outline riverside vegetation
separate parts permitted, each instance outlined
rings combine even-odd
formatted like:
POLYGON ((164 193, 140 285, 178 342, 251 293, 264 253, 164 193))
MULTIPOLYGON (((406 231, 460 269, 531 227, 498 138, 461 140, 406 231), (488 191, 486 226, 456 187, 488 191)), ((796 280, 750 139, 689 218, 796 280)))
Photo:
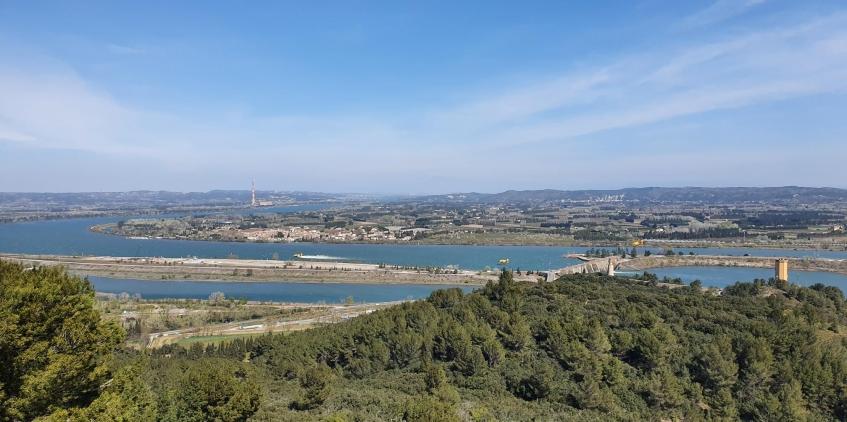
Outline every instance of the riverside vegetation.
POLYGON ((551 284, 516 283, 509 272, 469 295, 458 289, 437 290, 426 300, 407 303, 344 322, 297 333, 236 340, 213 345, 169 346, 147 353, 122 348, 123 331, 98 315, 89 283, 53 268, 26 269, 18 264, 0 262, 0 420, 247 420, 582 420, 844 420, 847 416, 847 304, 841 290, 817 284, 808 288, 773 281, 735 284, 720 296, 704 293, 699 287, 669 289, 593 274, 567 276, 551 284))

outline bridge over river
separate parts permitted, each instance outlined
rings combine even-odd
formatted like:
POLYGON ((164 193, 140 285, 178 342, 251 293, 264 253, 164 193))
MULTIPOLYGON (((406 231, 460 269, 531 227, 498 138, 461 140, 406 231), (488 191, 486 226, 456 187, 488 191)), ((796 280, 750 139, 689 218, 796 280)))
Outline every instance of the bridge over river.
MULTIPOLYGON (((699 255, 676 255, 672 256, 656 255, 646 257, 624 258, 617 256, 601 258, 593 258, 582 255, 568 255, 568 258, 574 258, 585 262, 554 270, 547 271, 547 281, 551 281, 563 275, 587 273, 601 273, 609 275, 614 275, 616 271, 643 271, 652 268, 688 266, 720 266, 758 268, 774 268, 776 257, 735 256, 699 255)), ((813 258, 786 258, 789 262, 789 267, 794 270, 805 271, 823 271, 847 274, 847 260, 843 259, 813 258)))

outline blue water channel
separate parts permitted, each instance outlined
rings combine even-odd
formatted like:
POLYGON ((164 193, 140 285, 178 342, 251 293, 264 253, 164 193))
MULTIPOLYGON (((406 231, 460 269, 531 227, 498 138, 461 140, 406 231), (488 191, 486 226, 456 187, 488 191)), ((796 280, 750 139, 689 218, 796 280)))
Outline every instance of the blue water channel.
MULTIPOLYGON (((467 293, 475 287, 465 285, 461 286, 409 284, 310 283, 272 282, 230 282, 116 279, 90 276, 90 280, 98 292, 119 294, 126 293, 133 295, 138 294, 145 299, 177 298, 182 299, 206 299, 214 292, 223 292, 226 297, 258 301, 335 304, 344 302, 351 298, 356 302, 383 302, 426 298, 434 290, 455 287, 460 287, 467 293)), ((751 281, 757 278, 766 279, 773 276, 773 271, 767 269, 728 267, 668 267, 647 270, 661 277, 680 278, 687 283, 698 279, 707 287, 725 287, 738 281, 751 281)), ((807 286, 817 283, 835 286, 847 292, 847 275, 827 272, 809 271, 791 271, 789 278, 792 283, 807 286)))
POLYGON ((315 283, 247 282, 167 281, 116 279, 90 276, 88 278, 97 292, 121 294, 119 293, 140 294, 143 299, 163 299, 168 298, 191 299, 208 299, 212 292, 222 292, 228 298, 242 298, 247 300, 260 301, 339 304, 351 299, 355 302, 365 302, 369 303, 419 299, 427 297, 433 291, 457 286, 468 292, 474 288, 469 286, 398 284, 315 283))
MULTIPOLYGON (((738 281, 747 282, 757 279, 768 279, 774 276, 774 270, 762 268, 724 267, 713 266, 715 267, 685 266, 681 267, 667 267, 650 269, 646 271, 661 277, 679 278, 688 283, 695 280, 700 280, 704 286, 713 287, 725 287, 738 281)), ((789 282, 803 286, 808 286, 817 283, 839 287, 842 291, 847 292, 847 275, 837 273, 818 271, 789 271, 789 282)))
MULTIPOLYGON (((296 253, 334 257, 338 260, 408 266, 433 267, 455 266, 459 268, 476 270, 496 266, 500 258, 509 258, 511 267, 526 270, 544 270, 558 268, 577 263, 577 261, 564 258, 565 254, 585 252, 586 247, 432 245, 390 244, 260 243, 198 241, 157 239, 132 239, 92 232, 88 229, 94 225, 115 222, 128 217, 101 217, 0 224, 0 252, 11 253, 72 255, 184 257, 223 258, 234 255, 244 259, 270 259, 276 254, 282 259, 288 259, 296 253)), ((675 248, 684 253, 693 252, 699 255, 733 255, 836 258, 847 259, 847 251, 738 248, 675 248)), ((277 208, 276 212, 303 211, 304 207, 277 208)), ((655 253, 659 249, 649 248, 655 253)))
MULTIPOLYGON (((432 245, 397 244, 254 243, 143 239, 132 239, 92 232, 88 229, 94 225, 120 221, 129 217, 101 217, 0 224, 0 252, 37 254, 224 258, 233 255, 246 259, 270 259, 276 254, 282 259, 289 259, 295 253, 329 256, 336 260, 406 266, 431 267, 454 266, 461 269, 479 270, 488 267, 495 268, 500 258, 510 258, 510 268, 526 270, 543 270, 559 268, 577 263, 564 255, 585 252, 586 247, 432 245)), ((384 285, 317 283, 212 282, 125 280, 89 277, 98 291, 113 293, 138 293, 147 298, 207 298, 213 291, 222 291, 228 296, 259 300, 337 303, 351 295, 357 301, 388 301, 420 298, 443 286, 423 285, 384 285)), ((735 282, 772 277, 772 270, 729 267, 675 267, 649 270, 661 276, 679 277, 688 282, 698 279, 708 286, 722 287, 735 282)), ((847 259, 847 251, 743 248, 674 248, 686 254, 785 257, 810 257, 847 259)), ((847 276, 833 273, 792 271, 791 282, 806 285, 817 282, 838 286, 847 292, 847 276)), ((321 207, 303 207, 275 208, 271 212, 295 212, 321 207)), ((648 248, 655 253, 660 251, 656 248, 648 248)))

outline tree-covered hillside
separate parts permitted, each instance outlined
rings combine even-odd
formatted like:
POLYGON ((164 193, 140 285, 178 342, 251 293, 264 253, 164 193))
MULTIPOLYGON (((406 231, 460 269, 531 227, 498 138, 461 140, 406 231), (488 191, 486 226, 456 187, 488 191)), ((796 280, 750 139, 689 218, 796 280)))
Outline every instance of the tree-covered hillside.
POLYGON ((761 283, 736 285, 720 298, 690 287, 671 290, 595 275, 569 276, 549 285, 514 284, 507 272, 498 283, 464 296, 458 289, 434 292, 428 300, 410 303, 337 325, 265 341, 253 359, 276 377, 266 409, 258 416, 293 420, 334 416, 354 420, 555 420, 736 420, 844 420, 847 415, 847 358, 844 297, 839 289, 822 287, 771 286, 761 283))
POLYGON ((435 292, 426 300, 408 303, 332 325, 286 335, 271 335, 208 346, 169 346, 148 353, 117 349, 120 333, 91 314, 91 290, 85 281, 54 270, 27 270, 17 265, 0 262, 0 420, 29 420, 43 416, 52 420, 231 421, 247 420, 418 421, 494 420, 733 420, 794 421, 845 420, 847 416, 847 305, 840 289, 817 285, 810 288, 763 282, 735 284, 718 297, 694 287, 667 288, 597 275, 574 275, 546 284, 518 284, 507 271, 499 281, 468 295, 455 288, 435 292))
POLYGON ((53 421, 245 421, 259 407, 260 391, 254 380, 252 368, 238 359, 205 356, 201 353, 193 356, 148 356, 128 350, 121 352, 122 328, 102 320, 94 304, 94 292, 86 280, 69 275, 59 268, 26 268, 19 264, 0 261, 0 421, 48 420, 53 421))

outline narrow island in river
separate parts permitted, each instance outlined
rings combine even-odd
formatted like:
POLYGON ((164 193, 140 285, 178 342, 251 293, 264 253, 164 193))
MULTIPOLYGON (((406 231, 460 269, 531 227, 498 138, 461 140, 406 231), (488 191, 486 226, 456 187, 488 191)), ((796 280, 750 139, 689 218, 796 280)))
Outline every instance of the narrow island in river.
MULTIPOLYGON (((62 266, 69 272, 76 275, 155 280, 249 281, 276 282, 395 284, 483 285, 498 278, 498 270, 472 270, 452 268, 401 266, 397 265, 344 262, 209 258, 124 257, 0 254, 0 258, 30 266, 62 266)), ((773 268, 775 257, 674 255, 668 256, 585 258, 585 262, 567 266, 536 271, 515 271, 515 280, 530 282, 549 281, 564 274, 597 273, 613 273, 617 271, 642 271, 654 268, 687 266, 724 267, 773 268)), ((820 258, 787 258, 793 271, 818 271, 847 274, 847 260, 820 258)))
MULTIPOLYGON (((498 271, 477 271, 429 267, 409 267, 377 264, 329 262, 195 258, 125 257, 0 254, 0 258, 33 266, 64 266, 68 272, 76 275, 157 280, 255 281, 361 283, 376 284, 404 284, 483 285, 498 278, 498 271)), ((519 280, 535 282, 541 276, 531 271, 515 275, 519 280)))

